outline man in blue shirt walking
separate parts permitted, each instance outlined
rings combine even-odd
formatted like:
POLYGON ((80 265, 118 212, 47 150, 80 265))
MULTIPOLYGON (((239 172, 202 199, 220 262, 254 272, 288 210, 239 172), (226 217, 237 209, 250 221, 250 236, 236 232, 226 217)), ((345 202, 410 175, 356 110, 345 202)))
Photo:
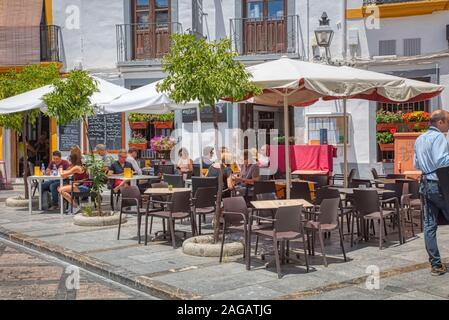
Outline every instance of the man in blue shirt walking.
POLYGON ((424 237, 426 249, 428 253, 431 266, 431 275, 441 275, 446 273, 446 266, 442 264, 437 242, 436 235, 438 224, 438 216, 440 211, 448 221, 449 219, 449 206, 446 202, 440 188, 436 170, 445 167, 449 167, 449 145, 445 135, 449 130, 449 112, 442 110, 437 110, 431 114, 429 130, 417 139, 414 146, 415 152, 414 163, 416 168, 423 172, 421 181, 420 192, 424 201, 424 237))

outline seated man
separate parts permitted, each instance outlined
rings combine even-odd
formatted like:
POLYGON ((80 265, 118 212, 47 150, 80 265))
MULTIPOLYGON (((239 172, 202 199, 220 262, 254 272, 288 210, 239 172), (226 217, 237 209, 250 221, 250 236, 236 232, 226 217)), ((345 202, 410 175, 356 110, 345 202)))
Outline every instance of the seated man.
POLYGON ((128 149, 128 155, 126 159, 126 162, 132 163, 131 164, 133 168, 133 171, 137 173, 138 175, 142 175, 142 171, 137 161, 138 154, 138 150, 136 148, 132 147, 128 149))
MULTIPOLYGON (((129 168, 133 171, 133 168, 132 164, 126 161, 127 157, 127 153, 125 149, 121 149, 118 155, 118 160, 112 163, 107 174, 110 175, 119 175, 117 174, 123 175, 124 171, 125 168, 129 168)), ((120 179, 116 179, 113 186, 113 190, 116 194, 119 191, 122 186, 126 184, 126 181, 120 179)))
MULTIPOLYGON (((51 205, 48 210, 57 210, 59 201, 59 197, 58 188, 60 185, 60 180, 51 180, 45 181, 42 185, 42 192, 48 191, 52 192, 51 193, 51 205)), ((57 171, 61 168, 66 171, 70 167, 70 163, 67 161, 62 159, 62 155, 60 151, 54 151, 52 154, 52 161, 48 165, 46 171, 46 175, 50 175, 51 171, 55 168, 57 171)))
POLYGON ((235 178, 235 182, 240 184, 236 188, 237 192, 245 196, 250 196, 250 191, 255 181, 260 181, 260 169, 257 163, 252 158, 250 164, 250 155, 247 149, 244 153, 243 165, 240 166, 240 172, 239 176, 235 178))
POLYGON ((108 154, 106 146, 103 144, 98 144, 95 148, 95 152, 97 153, 99 158, 104 162, 104 170, 106 173, 109 169, 109 168, 115 160, 113 156, 109 154, 108 154))
POLYGON ((214 152, 214 148, 208 146, 203 149, 203 156, 199 158, 197 158, 194 162, 194 164, 200 164, 200 161, 202 161, 202 165, 203 169, 207 169, 215 162, 211 159, 213 159, 214 152))

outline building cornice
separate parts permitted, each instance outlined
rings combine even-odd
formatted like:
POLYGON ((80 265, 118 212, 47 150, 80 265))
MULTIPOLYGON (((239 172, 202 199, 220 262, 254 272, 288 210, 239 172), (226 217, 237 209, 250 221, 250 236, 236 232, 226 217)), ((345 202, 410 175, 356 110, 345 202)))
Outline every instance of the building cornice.
POLYGON ((403 64, 416 64, 428 62, 432 62, 434 60, 446 59, 449 58, 449 50, 445 50, 445 51, 424 55, 408 57, 400 57, 388 59, 356 59, 351 62, 354 66, 358 67, 373 66, 394 65, 403 64))

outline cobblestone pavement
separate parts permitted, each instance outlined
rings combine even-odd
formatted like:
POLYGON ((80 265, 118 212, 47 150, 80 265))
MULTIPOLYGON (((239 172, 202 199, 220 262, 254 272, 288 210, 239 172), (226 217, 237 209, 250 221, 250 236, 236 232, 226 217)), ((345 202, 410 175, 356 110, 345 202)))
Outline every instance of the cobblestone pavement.
POLYGON ((51 257, 30 250, 0 239, 0 299, 29 300, 29 299, 66 300, 125 299, 154 299, 154 298, 138 291, 130 289, 118 284, 80 269, 51 257))
MULTIPOLYGON (((299 250, 301 263, 282 265, 283 279, 278 279, 275 267, 266 268, 259 256, 252 259, 251 271, 247 271, 241 256, 224 258, 224 262, 220 264, 217 258, 196 257, 185 255, 182 251, 182 242, 178 241, 178 249, 173 249, 167 240, 152 241, 146 246, 137 242, 135 216, 129 216, 128 222, 122 226, 121 237, 117 241, 117 227, 82 227, 74 225, 71 216, 61 216, 57 213, 45 213, 29 215, 27 209, 10 209, 0 202, 0 235, 83 266, 88 265, 90 270, 107 274, 115 281, 124 279, 145 288, 151 294, 160 298, 197 299, 402 299, 448 299, 449 289, 449 274, 439 277, 431 277, 422 233, 412 236, 409 228, 407 232, 407 243, 399 245, 397 231, 388 230, 388 239, 383 250, 379 250, 377 239, 359 243, 351 248, 348 235, 344 242, 348 258, 347 263, 343 260, 337 234, 324 242, 329 265, 325 268, 318 244, 315 256, 309 256, 310 272, 306 273, 303 253, 299 250), (378 289, 371 290, 365 285, 372 268, 380 272, 380 279, 378 289)), ((449 226, 441 226, 438 231, 438 241, 442 257, 447 259, 449 248, 449 226)), ((176 222, 176 230, 189 231, 189 221, 176 222)), ((212 232, 210 216, 203 228, 204 233, 212 232)), ((162 229, 160 219, 154 219, 153 232, 162 229)), ((261 251, 270 251, 271 244, 266 242, 259 245, 261 251)), ((49 270, 47 274, 57 277, 49 270)), ((347 233, 346 222, 343 230, 347 233)), ((417 225, 420 219, 416 217, 417 225)), ((57 280, 52 280, 56 286, 57 280)))

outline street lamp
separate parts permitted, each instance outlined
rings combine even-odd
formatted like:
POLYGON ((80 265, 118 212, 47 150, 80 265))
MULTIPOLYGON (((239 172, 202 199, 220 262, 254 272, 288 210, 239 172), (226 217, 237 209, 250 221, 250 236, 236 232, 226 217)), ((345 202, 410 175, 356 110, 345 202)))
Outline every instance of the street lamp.
POLYGON ((320 47, 324 47, 326 51, 326 57, 329 61, 330 57, 330 52, 329 48, 331 44, 333 38, 334 32, 330 27, 329 24, 330 20, 329 20, 327 15, 325 11, 323 13, 320 20, 319 21, 319 27, 315 30, 315 34, 317 45, 320 47))

